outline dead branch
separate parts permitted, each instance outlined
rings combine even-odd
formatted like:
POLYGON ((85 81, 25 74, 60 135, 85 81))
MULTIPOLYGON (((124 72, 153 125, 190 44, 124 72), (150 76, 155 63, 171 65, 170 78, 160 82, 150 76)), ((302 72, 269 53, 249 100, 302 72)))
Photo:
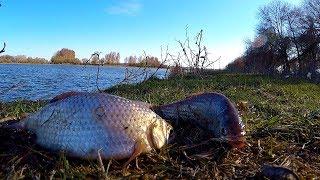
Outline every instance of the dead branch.
POLYGON ((99 88, 99 87, 98 83, 100 74, 100 65, 102 65, 102 62, 100 62, 100 54, 103 52, 99 52, 97 51, 93 53, 87 61, 83 62, 84 64, 83 68, 85 68, 89 63, 90 65, 90 61, 94 58, 98 58, 98 62, 99 62, 97 70, 96 79, 96 86, 98 91, 101 92, 103 91, 99 88))
POLYGON ((207 48, 203 43, 204 37, 203 32, 205 31, 201 30, 195 37, 193 43, 190 42, 190 39, 188 33, 188 27, 186 27, 185 39, 184 41, 178 40, 177 41, 181 50, 181 56, 179 52, 176 59, 172 58, 176 66, 182 66, 181 62, 182 62, 186 63, 187 69, 190 73, 199 75, 207 68, 208 68, 218 61, 220 58, 213 60, 209 59, 208 54, 209 54, 207 48))
POLYGON ((6 43, 4 43, 4 45, 2 49, 1 51, 0 49, 0 53, 6 52, 5 51, 6 43))
MULTIPOLYGON (((162 66, 163 68, 163 66, 168 60, 169 59, 168 46, 166 48, 165 56, 163 56, 163 50, 161 46, 161 62, 160 64, 153 73, 153 74, 150 75, 150 78, 154 76, 158 71, 162 66)), ((168 67, 167 70, 168 72, 168 67)))
POLYGON ((100 63, 101 64, 100 59, 100 56, 101 52, 94 52, 91 56, 90 60, 91 59, 94 57, 97 57, 98 59, 98 63, 99 63, 98 66, 96 77, 96 86, 98 91, 101 92, 102 92, 100 89, 98 84, 100 72, 100 63))

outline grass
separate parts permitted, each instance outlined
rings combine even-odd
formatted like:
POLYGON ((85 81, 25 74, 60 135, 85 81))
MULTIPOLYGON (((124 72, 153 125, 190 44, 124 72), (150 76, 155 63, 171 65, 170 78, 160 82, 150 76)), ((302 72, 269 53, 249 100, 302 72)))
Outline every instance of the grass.
MULTIPOLYGON (((216 142, 210 140, 211 135, 199 129, 186 125, 182 127, 175 127, 174 131, 176 135, 172 142, 163 148, 156 152, 140 156, 138 162, 140 169, 135 168, 135 163, 131 163, 129 170, 130 174, 127 178, 218 178, 237 178, 254 177, 258 175, 263 164, 280 165, 293 169, 302 178, 320 177, 320 85, 298 80, 283 80, 260 75, 216 74, 203 77, 188 76, 171 78, 167 80, 153 79, 138 85, 122 85, 105 90, 106 92, 135 100, 145 101, 157 105, 171 102, 182 99, 195 93, 204 92, 221 92, 238 105, 242 119, 246 128, 248 145, 242 150, 230 149, 224 144, 216 142), (190 136, 190 128, 194 133, 190 136)), ((34 136, 21 130, 8 130, 0 129, 0 178, 11 177, 52 177, 65 179, 70 178, 101 178, 105 176, 101 171, 99 164, 96 160, 84 160, 67 157, 62 153, 55 154, 39 147, 34 142, 34 136)), ((26 112, 34 112, 47 102, 34 102, 20 101, 15 103, 0 104, 0 118, 12 115, 18 116, 26 112)), ((107 171, 107 176, 111 178, 121 177, 121 166, 126 161, 105 160, 104 164, 107 171)))

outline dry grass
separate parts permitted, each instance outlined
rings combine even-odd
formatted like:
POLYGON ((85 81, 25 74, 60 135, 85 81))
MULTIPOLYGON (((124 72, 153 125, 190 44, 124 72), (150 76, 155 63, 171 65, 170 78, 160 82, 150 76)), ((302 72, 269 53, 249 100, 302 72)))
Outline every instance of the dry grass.
MULTIPOLYGON (((242 118, 246 126, 248 144, 243 150, 231 149, 226 144, 215 141, 211 134, 185 124, 175 128, 174 133, 168 145, 158 151, 141 156, 136 160, 140 169, 136 168, 135 162, 130 163, 129 174, 126 178, 213 178, 218 179, 229 178, 249 178, 258 177, 262 166, 266 164, 279 165, 290 168, 302 178, 320 177, 320 86, 302 81, 284 81, 262 76, 217 74, 219 75, 209 75, 204 78, 199 78, 188 76, 181 78, 177 77, 167 80, 152 80, 139 85, 126 85, 112 88, 107 90, 108 93, 120 95, 128 98, 146 101, 156 104, 162 104, 174 101, 196 92, 217 91, 225 94, 238 104, 241 110, 242 118)), ((67 157, 62 153, 56 154, 37 146, 34 142, 35 137, 27 132, 20 130, 2 129, 0 131, 0 178, 43 177, 66 178, 114 178, 123 177, 121 169, 125 161, 103 160, 105 170, 103 174, 98 160, 84 160, 67 157)), ((34 112, 46 102, 16 102, 9 104, 0 104, 0 116, 17 115, 27 112, 34 112)))

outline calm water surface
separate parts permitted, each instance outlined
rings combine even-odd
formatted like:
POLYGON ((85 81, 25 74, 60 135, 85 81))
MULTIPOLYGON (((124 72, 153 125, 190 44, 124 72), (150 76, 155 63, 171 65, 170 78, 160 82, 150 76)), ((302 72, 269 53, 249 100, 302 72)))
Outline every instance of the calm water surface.
MULTIPOLYGON (((98 84, 99 89, 104 89, 112 86, 123 80, 125 76, 125 67, 105 66, 100 67, 98 82, 97 84, 97 77, 98 67, 94 66, 56 65, 42 65, 20 64, 0 64, 0 101, 4 101, 6 102, 23 99, 32 100, 49 99, 63 92, 72 91, 98 91, 97 86, 98 84)), ((156 75, 161 78, 165 77, 166 70, 160 69, 156 75)), ((149 74, 155 71, 155 69, 150 69, 149 74)), ((129 69, 137 71, 137 68, 131 68, 129 69)), ((132 83, 137 82, 143 78, 140 78, 132 83)))

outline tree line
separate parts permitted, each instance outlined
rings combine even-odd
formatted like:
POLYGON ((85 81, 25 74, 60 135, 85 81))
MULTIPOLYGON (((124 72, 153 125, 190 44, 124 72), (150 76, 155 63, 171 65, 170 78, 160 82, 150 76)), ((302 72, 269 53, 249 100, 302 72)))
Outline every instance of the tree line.
POLYGON ((49 61, 44 58, 40 58, 36 57, 34 58, 23 55, 12 56, 10 55, 4 55, 0 56, 0 63, 20 63, 43 64, 81 64, 104 65, 120 65, 137 66, 158 67, 162 65, 157 57, 151 56, 139 56, 141 57, 134 56, 130 56, 125 58, 123 63, 120 62, 120 52, 113 52, 107 53, 104 57, 100 58, 99 56, 92 56, 90 59, 86 58, 80 59, 76 58, 76 53, 72 50, 67 48, 63 48, 55 53, 49 61))
POLYGON ((28 57, 24 55, 10 56, 12 55, 4 55, 0 56, 0 63, 21 63, 38 64, 47 64, 48 62, 45 58, 41 58, 37 57, 33 58, 34 57, 28 57))
POLYGON ((256 37, 252 40, 247 40, 246 45, 246 49, 244 55, 238 58, 227 66, 227 70, 235 72, 256 73, 268 74, 272 75, 277 74, 288 76, 315 78, 319 78, 320 74, 320 4, 320 0, 306 0, 299 6, 292 5, 283 1, 278 0, 270 3, 260 8, 258 16, 259 18, 259 22, 256 28, 256 37))

